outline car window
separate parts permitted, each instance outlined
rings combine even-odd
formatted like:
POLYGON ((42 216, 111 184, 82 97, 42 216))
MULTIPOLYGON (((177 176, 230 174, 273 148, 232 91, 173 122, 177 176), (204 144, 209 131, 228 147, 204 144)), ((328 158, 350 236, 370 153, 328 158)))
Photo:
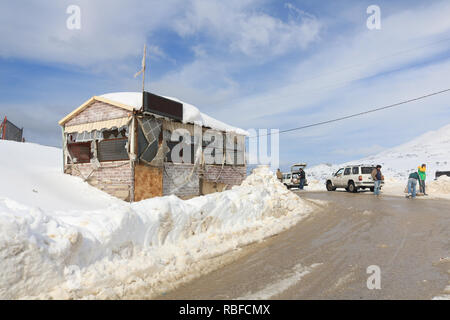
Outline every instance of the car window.
POLYGON ((338 176, 336 175, 341 175, 343 173, 344 169, 345 168, 342 168, 338 170, 335 175, 338 176))
POLYGON ((352 174, 359 174, 359 167, 353 167, 352 170, 352 174))
POLYGON ((361 168, 362 174, 371 174, 371 173, 375 167, 363 167, 361 168))
POLYGON ((350 175, 351 171, 351 168, 346 168, 344 172, 344 175, 350 175))

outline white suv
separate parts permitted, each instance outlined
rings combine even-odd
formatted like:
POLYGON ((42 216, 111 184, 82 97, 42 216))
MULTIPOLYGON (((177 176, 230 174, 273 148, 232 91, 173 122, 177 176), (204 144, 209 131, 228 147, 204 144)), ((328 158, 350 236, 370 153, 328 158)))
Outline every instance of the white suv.
MULTIPOLYGON (((358 190, 367 188, 374 192, 374 182, 371 174, 375 166, 369 165, 350 165, 339 169, 337 172, 327 179, 326 183, 326 187, 328 191, 333 191, 337 188, 344 188, 350 192, 358 192, 358 190)), ((385 183, 382 181, 382 185, 385 183)))
POLYGON ((289 189, 296 187, 298 187, 300 182, 298 174, 294 173, 283 173, 282 176, 282 183, 289 189))

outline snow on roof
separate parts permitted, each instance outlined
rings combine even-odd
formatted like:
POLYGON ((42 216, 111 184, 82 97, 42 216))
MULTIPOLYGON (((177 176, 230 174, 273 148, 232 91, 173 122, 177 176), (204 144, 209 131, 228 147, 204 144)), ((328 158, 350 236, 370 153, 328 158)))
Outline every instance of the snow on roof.
MULTIPOLYGON (((248 132, 242 129, 234 127, 211 117, 203 113, 195 106, 182 101, 176 98, 163 96, 163 97, 183 104, 183 123, 190 123, 205 127, 227 132, 233 132, 237 134, 249 136, 248 132)), ((123 104, 130 106, 137 110, 141 109, 142 105, 142 92, 117 92, 115 93, 102 94, 101 97, 123 104)))

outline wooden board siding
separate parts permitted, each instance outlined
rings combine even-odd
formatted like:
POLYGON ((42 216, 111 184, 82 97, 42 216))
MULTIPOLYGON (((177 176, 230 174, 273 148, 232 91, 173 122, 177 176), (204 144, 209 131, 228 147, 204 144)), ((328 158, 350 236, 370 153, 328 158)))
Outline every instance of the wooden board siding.
POLYGON ((164 163, 163 186, 163 195, 171 195, 173 194, 183 199, 190 197, 199 195, 199 180, 198 167, 194 167, 194 164, 176 164, 167 162, 164 163))
POLYGON ((205 181, 215 182, 229 186, 240 185, 246 177, 246 166, 236 166, 234 167, 226 165, 222 167, 218 165, 206 165, 204 169, 204 173, 203 177, 205 181))
POLYGON ((130 191, 132 180, 132 173, 129 161, 116 161, 114 162, 102 162, 101 167, 97 169, 90 163, 81 163, 70 165, 66 165, 64 172, 71 175, 83 178, 89 177, 86 182, 95 187, 113 196, 126 201, 130 201, 130 191))
POLYGON ((141 164, 135 166, 135 170, 134 201, 138 201, 154 197, 163 195, 163 169, 161 168, 153 167, 141 164))
POLYGON ((65 125, 70 126, 87 123, 102 121, 119 118, 127 117, 131 112, 123 109, 103 102, 94 102, 84 110, 80 113, 68 121, 65 125))

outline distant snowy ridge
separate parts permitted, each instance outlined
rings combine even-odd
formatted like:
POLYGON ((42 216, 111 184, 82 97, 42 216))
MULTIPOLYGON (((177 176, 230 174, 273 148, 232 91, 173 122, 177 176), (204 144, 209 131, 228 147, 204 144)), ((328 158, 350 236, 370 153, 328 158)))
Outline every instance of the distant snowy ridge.
POLYGON ((16 193, 10 193, 13 197, 5 196, 8 190, 0 188, 0 295, 0 299, 35 298, 103 298, 114 298, 151 297, 171 288, 185 278, 194 277, 214 267, 212 261, 227 252, 278 233, 292 226, 312 212, 313 205, 301 199, 286 189, 266 167, 257 168, 242 184, 228 191, 203 196, 184 201, 174 196, 154 198, 131 204, 106 196, 100 197, 104 194, 75 177, 65 176, 62 184, 54 183, 64 176, 56 165, 60 156, 56 149, 25 143, 0 142, 0 176, 8 171, 9 177, 17 176, 24 170, 29 173, 28 178, 9 180, 16 193), (92 209, 85 209, 97 196, 100 202, 92 209), (21 161, 7 160, 17 158, 25 159, 21 161), (27 161, 33 155, 36 161, 27 161), (35 185, 37 193, 30 190, 35 185))
POLYGON ((428 179, 434 179, 436 170, 450 171, 450 124, 435 131, 428 132, 406 143, 396 147, 385 150, 375 155, 337 165, 331 165, 321 164, 310 168, 306 171, 310 178, 322 181, 342 167, 349 164, 368 164, 375 165, 379 164, 383 166, 382 171, 387 178, 406 179, 410 172, 417 170, 417 167, 423 163, 427 164, 427 169, 428 179))

